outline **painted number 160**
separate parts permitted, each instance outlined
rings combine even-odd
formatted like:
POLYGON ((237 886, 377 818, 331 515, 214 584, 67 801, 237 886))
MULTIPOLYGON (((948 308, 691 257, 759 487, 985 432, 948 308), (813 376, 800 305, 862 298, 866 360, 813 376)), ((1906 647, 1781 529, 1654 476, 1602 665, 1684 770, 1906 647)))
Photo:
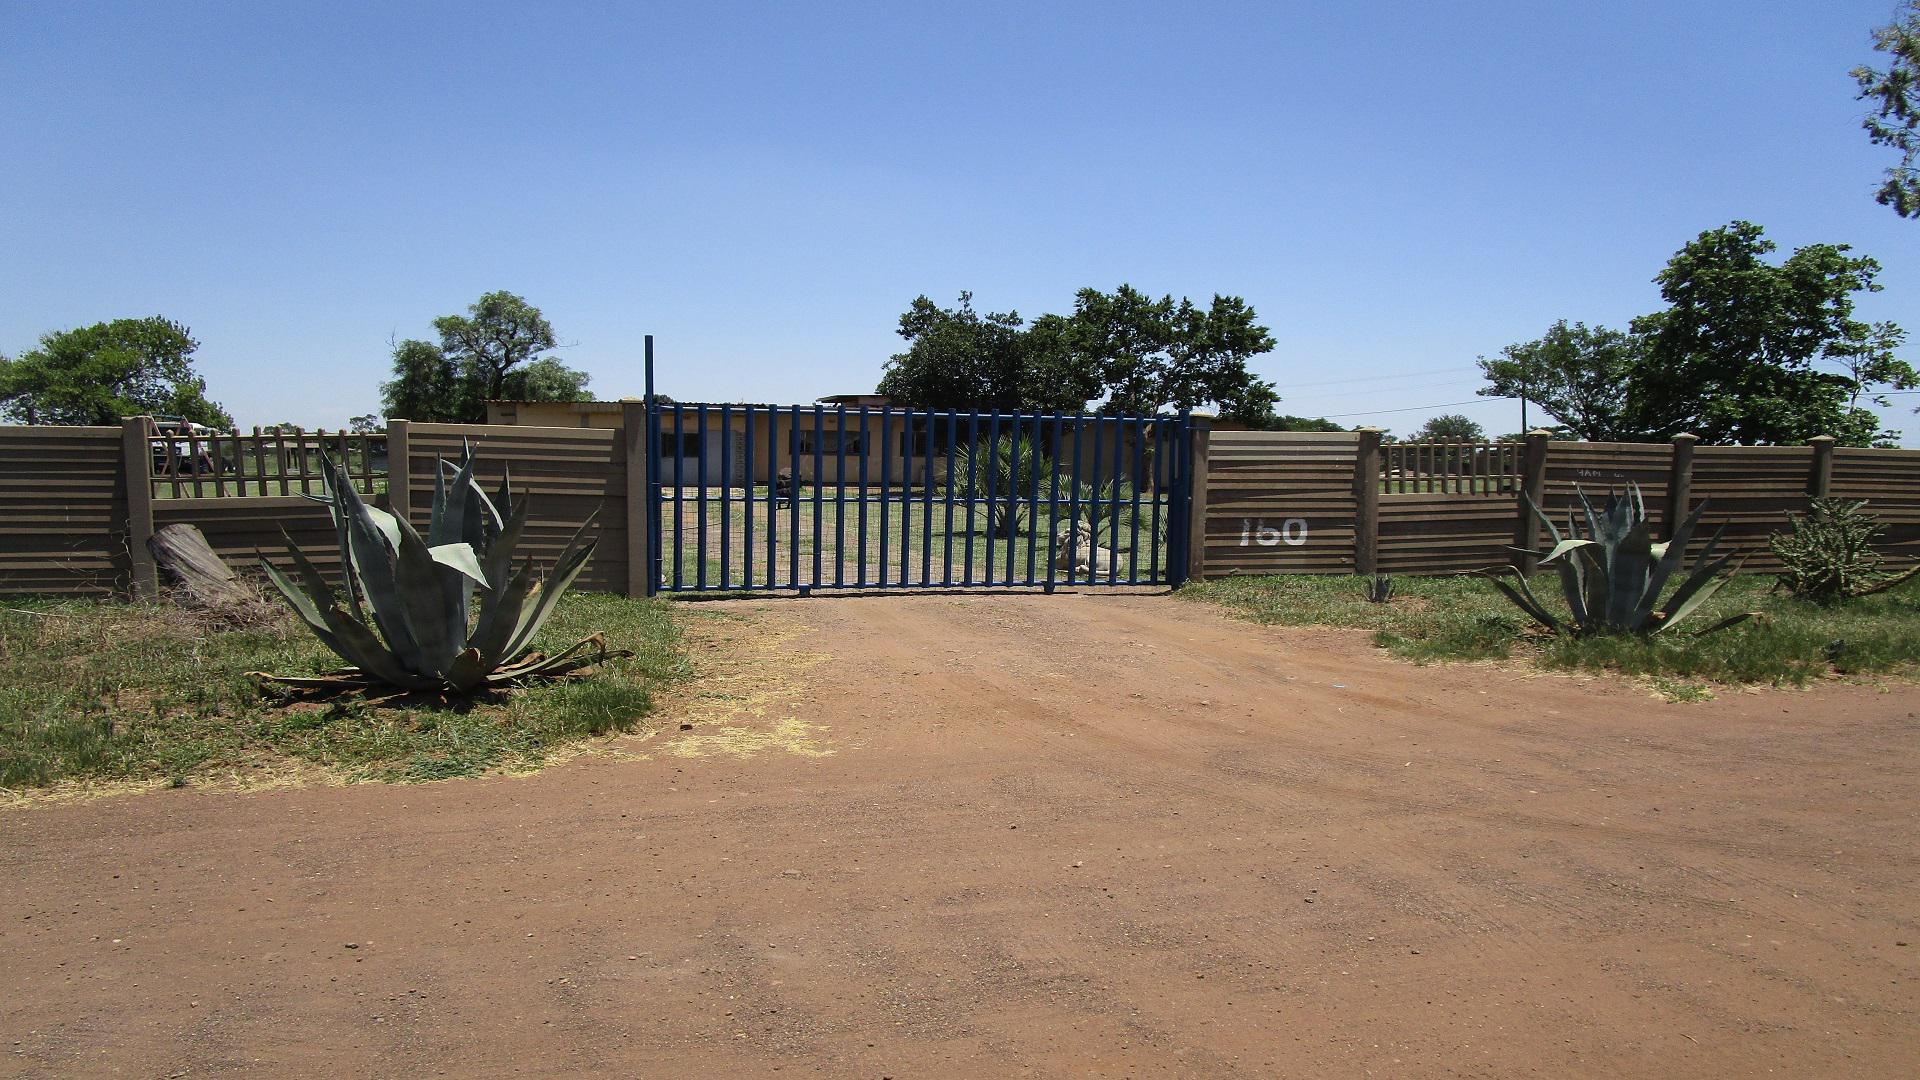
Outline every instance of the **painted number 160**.
POLYGON ((1239 545, 1243 547, 1254 544, 1271 547, 1284 543, 1290 546, 1303 546, 1308 536, 1308 526, 1306 520, 1299 518, 1288 518, 1278 527, 1268 525, 1264 519, 1243 519, 1243 527, 1239 545))

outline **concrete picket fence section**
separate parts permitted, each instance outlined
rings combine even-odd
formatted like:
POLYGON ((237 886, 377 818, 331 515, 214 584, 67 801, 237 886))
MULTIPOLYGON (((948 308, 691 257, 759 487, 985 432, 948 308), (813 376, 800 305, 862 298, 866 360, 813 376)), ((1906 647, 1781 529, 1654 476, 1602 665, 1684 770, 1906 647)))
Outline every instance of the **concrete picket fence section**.
MULTIPOLYGON (((1920 450, 1842 449, 1825 437, 1804 446, 1703 446, 1684 434, 1667 443, 1555 443, 1539 432, 1520 443, 1381 444, 1381 432, 1282 433, 1215 430, 1198 421, 1192 427, 1192 502, 1186 564, 1191 579, 1251 574, 1442 574, 1521 561, 1511 546, 1540 547, 1542 530, 1524 505, 1529 496, 1560 523, 1584 493, 1594 499, 1636 484, 1663 537, 1691 507, 1707 502, 1696 544, 1724 525, 1726 545, 1743 555, 1749 571, 1776 568, 1766 540, 1819 495, 1864 500, 1888 527, 1881 548, 1901 561, 1920 557, 1920 450)), ((337 544, 325 506, 299 494, 252 494, 266 479, 200 477, 218 497, 175 497, 191 486, 168 472, 149 419, 135 416, 118 427, 0 427, 0 594, 153 598, 160 584, 146 543, 156 529, 178 521, 196 525, 228 561, 245 566, 259 553, 282 563, 289 540, 337 579, 337 544)), ((624 402, 621 426, 596 428, 391 423, 361 442, 355 481, 366 497, 424 527, 430 510, 436 466, 472 444, 489 490, 510 469, 516 492, 532 501, 526 551, 541 565, 550 564, 571 534, 595 511, 600 545, 579 583, 585 588, 633 596, 651 595, 645 405, 624 402), (376 453, 385 457, 385 473, 373 469, 376 453)))

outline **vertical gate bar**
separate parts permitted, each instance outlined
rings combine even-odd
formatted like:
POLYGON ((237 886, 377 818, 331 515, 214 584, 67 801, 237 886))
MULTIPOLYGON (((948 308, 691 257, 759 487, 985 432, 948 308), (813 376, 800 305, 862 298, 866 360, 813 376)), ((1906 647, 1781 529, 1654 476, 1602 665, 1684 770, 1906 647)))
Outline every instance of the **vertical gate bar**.
POLYGON ((882 405, 879 445, 881 453, 880 502, 880 518, 878 544, 877 586, 886 588, 888 563, 890 558, 889 525, 892 504, 891 499, 891 405, 882 405))
MULTIPOLYGON (((349 432, 345 427, 336 430, 336 444, 340 459, 340 466, 351 486, 352 480, 352 469, 350 453, 349 432)), ((220 473, 220 464, 216 456, 212 463, 215 476, 216 494, 220 493, 222 485, 219 479, 220 473)), ((217 446, 210 446, 210 457, 218 454, 217 446)))
POLYGON ((1146 480, 1143 474, 1146 459, 1144 442, 1146 434, 1145 420, 1133 420, 1129 425, 1134 450, 1133 459, 1130 512, 1129 584, 1139 584, 1138 565, 1140 510, 1140 491, 1146 480))
POLYGON ((1037 555, 1038 504, 1041 474, 1041 454, 1044 435, 1041 415, 1037 412, 1021 421, 1023 426, 1031 424, 1032 435, 1029 440, 1029 455, 1028 470, 1031 482, 1022 484, 1021 497, 1028 504, 1029 522, 1024 584, 1029 586, 1035 584, 1037 555))
POLYGON ((732 474, 731 425, 732 413, 730 404, 722 403, 720 421, 722 444, 721 458, 720 563, 719 586, 723 591, 728 587, 730 571, 730 525, 732 474))
POLYGON ((868 463, 870 443, 869 436, 869 406, 863 403, 859 408, 860 435, 859 440, 860 455, 858 465, 859 502, 858 519, 858 565, 856 575, 858 585, 864 588, 867 583, 867 539, 868 517, 868 463))
POLYGON ((743 465, 743 510, 742 551, 743 561, 742 588, 753 589, 756 585, 753 569, 753 531, 755 511, 755 494, 754 405, 748 404, 743 407, 745 461, 743 465))
POLYGON ((978 480, 977 476, 979 441, 979 417, 977 407, 971 407, 969 414, 969 452, 967 466, 966 489, 966 534, 964 542, 964 552, 963 585, 974 584, 973 568, 974 536, 977 526, 978 480))
POLYGON ((778 436, 779 411, 777 406, 769 405, 767 409, 767 430, 768 450, 766 459, 768 478, 766 497, 767 512, 765 526, 767 585, 768 590, 777 588, 778 570, 776 492, 778 476, 778 436))
POLYGON ((836 550, 834 584, 841 587, 844 583, 845 532, 844 528, 845 508, 845 404, 837 404, 836 409, 836 528, 835 532, 836 550))
POLYGON ((936 430, 934 413, 928 412, 923 419, 926 437, 922 468, 922 509, 923 525, 921 537, 921 585, 925 586, 931 584, 931 564, 933 517, 932 486, 934 481, 933 452, 936 430))
POLYGON ((1003 493, 1006 500, 1007 542, 1004 567, 1005 584, 1012 586, 1018 559, 1018 519, 1020 492, 1020 445, 1021 419, 1017 413, 1009 416, 1009 471, 1006 478, 1008 490, 1003 493))
POLYGON ((1150 470, 1153 489, 1150 534, 1149 542, 1150 546, 1148 583, 1159 584, 1161 567, 1162 505, 1166 492, 1166 486, 1162 481, 1166 449, 1165 424, 1157 419, 1152 424, 1154 444, 1150 470))
POLYGON ((1083 488, 1081 469, 1082 430, 1085 422, 1084 412, 1074 416, 1073 436, 1072 443, 1073 447, 1072 486, 1069 493, 1069 514, 1070 524, 1068 570, 1067 578, 1069 585, 1076 582, 1075 568, 1077 564, 1080 503, 1080 495, 1083 488))
POLYGON ((1032 483, 1022 485, 1021 498, 1028 504, 1029 522, 1024 585, 1035 584, 1039 493, 1041 474, 1041 454, 1044 435, 1041 415, 1037 412, 1031 416, 1023 419, 1022 424, 1032 424, 1032 435, 1029 441, 1029 456, 1028 471, 1032 483))
POLYGON ((903 410, 901 440, 902 477, 900 536, 900 563, 897 583, 901 586, 910 585, 910 531, 912 504, 912 426, 913 410, 911 406, 903 410))
POLYGON ((1102 530, 1100 513, 1102 484, 1101 475, 1102 458, 1101 443, 1103 436, 1103 418, 1097 414, 1089 417, 1091 432, 1091 478, 1088 499, 1088 514, 1090 542, 1088 584, 1098 584, 1097 553, 1099 549, 1102 530))
POLYGON ((695 589, 704 590, 707 584, 706 563, 708 480, 708 460, 705 454, 708 438, 707 405, 703 403, 696 407, 697 486, 698 498, 696 509, 696 541, 694 545, 696 562, 695 589))
MULTIPOLYGON (((1194 558, 1189 547, 1192 543, 1194 500, 1194 459, 1192 449, 1192 414, 1182 409, 1181 418, 1173 427, 1173 479, 1171 483, 1171 502, 1167 503, 1167 516, 1170 520, 1167 544, 1167 584, 1176 588, 1187 582, 1187 570, 1194 558)), ((1206 560, 1206 521, 1200 521, 1202 547, 1199 556, 1206 560)))
MULTIPOLYGON (((1050 456, 1050 480, 1047 523, 1047 550, 1045 587, 1050 593, 1053 589, 1057 560, 1057 526, 1060 480, 1060 464, 1064 427, 1064 417, 1057 411, 1052 414, 1053 428, 1049 442, 1050 456)), ((1038 527, 1037 507, 1034 527, 1038 527)))
POLYGON ((1110 536, 1109 551, 1108 584, 1118 584, 1118 561, 1120 532, 1119 511, 1121 507, 1122 472, 1124 468, 1124 421, 1116 416, 1113 422, 1113 455, 1112 459, 1113 473, 1112 495, 1109 501, 1109 532, 1110 536))
POLYGON ((799 498, 798 491, 800 483, 798 450, 800 413, 798 405, 793 405, 790 412, 788 437, 789 455, 789 471, 792 484, 788 506, 790 518, 790 534, 789 555, 790 573, 788 585, 792 587, 800 587, 800 563, 799 498))
POLYGON ((823 549, 823 514, 824 508, 822 488, 824 469, 824 448, 823 437, 824 407, 817 403, 813 406, 813 538, 813 552, 811 585, 817 586, 822 583, 823 549))
MULTIPOLYGON (((662 546, 659 525, 658 481, 660 449, 657 428, 658 403, 655 395, 653 341, 652 334, 644 337, 643 369, 643 393, 644 417, 642 443, 646 470, 642 517, 643 527, 646 532, 645 550, 651 565, 642 568, 646 576, 643 595, 653 597, 661 583, 660 567, 662 546)), ((391 490, 393 476, 406 474, 404 467, 398 475, 393 471, 391 437, 389 443, 389 486, 391 490)))
POLYGON ((307 433, 304 428, 295 427, 295 445, 298 458, 299 479, 302 495, 311 493, 309 457, 307 449, 307 433))
POLYGON ((954 452, 957 434, 957 410, 948 410, 946 414, 947 424, 945 485, 944 490, 944 568, 941 582, 949 587, 953 584, 952 561, 954 544, 952 532, 954 521, 954 452))
POLYGON ((673 493, 674 513, 673 565, 671 579, 671 587, 677 589, 683 584, 683 570, 684 482, 684 409, 681 404, 675 402, 673 442, 674 450, 673 493))
POLYGON ((987 445, 988 450, 985 500, 987 513, 984 568, 984 583, 990 587, 994 582, 993 574, 995 549, 998 538, 998 510, 996 500, 999 457, 999 411, 997 407, 990 411, 987 445))

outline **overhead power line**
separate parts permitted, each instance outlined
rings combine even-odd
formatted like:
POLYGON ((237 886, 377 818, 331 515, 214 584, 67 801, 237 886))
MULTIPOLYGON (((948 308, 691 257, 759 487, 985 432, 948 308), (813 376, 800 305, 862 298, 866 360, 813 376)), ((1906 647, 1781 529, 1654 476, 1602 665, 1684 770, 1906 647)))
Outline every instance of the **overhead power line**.
POLYGON ((1401 408, 1367 410, 1356 412, 1323 414, 1322 418, 1329 419, 1390 413, 1398 413, 1469 405, 1487 402, 1513 399, 1490 397, 1481 397, 1471 400, 1401 408))
POLYGON ((1464 377, 1481 378, 1480 373, 1463 373, 1456 366, 1447 368, 1410 372, 1399 372, 1308 382, 1296 382, 1280 380, 1282 389, 1288 390, 1302 388, 1422 377, 1430 375, 1449 375, 1459 373, 1464 377))

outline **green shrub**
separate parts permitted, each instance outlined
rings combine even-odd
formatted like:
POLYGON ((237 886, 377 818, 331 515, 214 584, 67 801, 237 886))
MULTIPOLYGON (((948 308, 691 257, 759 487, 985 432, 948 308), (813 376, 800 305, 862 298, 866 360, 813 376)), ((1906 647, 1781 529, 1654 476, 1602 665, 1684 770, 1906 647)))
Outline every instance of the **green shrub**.
POLYGON ((1920 565, 1896 575, 1881 569, 1882 560, 1872 545, 1885 530, 1876 516, 1865 511, 1866 500, 1815 498, 1806 515, 1790 515, 1791 529, 1770 535, 1769 546, 1785 567, 1779 576, 1779 586, 1801 600, 1830 603, 1883 591, 1920 572, 1920 565))

